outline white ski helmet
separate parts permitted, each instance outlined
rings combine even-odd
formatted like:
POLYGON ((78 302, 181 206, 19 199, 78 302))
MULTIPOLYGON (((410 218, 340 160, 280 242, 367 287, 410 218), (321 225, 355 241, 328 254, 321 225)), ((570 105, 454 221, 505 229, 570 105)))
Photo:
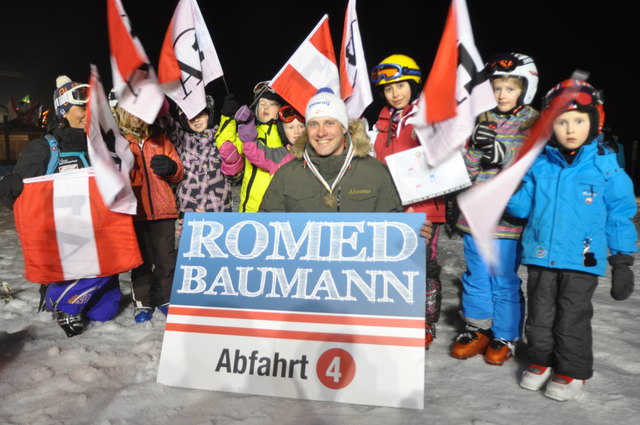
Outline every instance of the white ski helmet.
POLYGON ((518 53, 502 53, 494 56, 489 60, 485 66, 485 71, 490 79, 502 77, 514 77, 520 79, 523 84, 523 93, 518 100, 518 105, 526 105, 531 103, 536 93, 539 79, 537 68, 532 58, 526 55, 518 53))

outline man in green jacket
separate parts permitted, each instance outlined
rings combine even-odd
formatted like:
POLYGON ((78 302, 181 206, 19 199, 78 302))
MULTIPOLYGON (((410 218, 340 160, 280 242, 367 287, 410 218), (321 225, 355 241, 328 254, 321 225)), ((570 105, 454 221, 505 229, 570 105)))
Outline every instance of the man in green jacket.
MULTIPOLYGON (((403 212, 402 205, 388 168, 380 161, 369 155, 371 148, 364 124, 358 120, 348 121, 345 103, 329 89, 321 89, 308 103, 306 110, 306 134, 297 140, 291 150, 292 155, 296 158, 278 169, 264 195, 260 208, 260 212, 403 212)), ((431 236, 430 222, 426 221, 419 234, 429 240, 431 236)))

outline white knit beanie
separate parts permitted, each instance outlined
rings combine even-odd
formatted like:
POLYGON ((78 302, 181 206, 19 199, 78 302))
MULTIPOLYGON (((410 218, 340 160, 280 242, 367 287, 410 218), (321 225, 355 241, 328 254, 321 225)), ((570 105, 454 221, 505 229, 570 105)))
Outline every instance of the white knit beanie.
POLYGON ((346 130, 348 130, 348 118, 345 103, 329 88, 320 88, 317 92, 309 101, 306 108, 305 119, 308 123, 311 119, 323 117, 333 118, 339 121, 346 130))

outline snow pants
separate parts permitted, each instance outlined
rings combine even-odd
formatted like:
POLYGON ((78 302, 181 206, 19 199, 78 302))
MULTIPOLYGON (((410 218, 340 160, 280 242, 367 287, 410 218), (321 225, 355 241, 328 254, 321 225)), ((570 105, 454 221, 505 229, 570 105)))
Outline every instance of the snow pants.
POLYGON ((46 286, 45 301, 45 308, 52 312, 59 310, 70 315, 81 315, 92 321, 109 321, 119 313, 121 294, 118 275, 108 277, 90 278, 51 283, 46 286))
POLYGON ((512 341, 520 338, 524 313, 524 299, 521 287, 521 281, 517 274, 520 260, 519 240, 507 239, 495 239, 499 253, 498 265, 495 270, 490 270, 485 264, 471 235, 465 233, 463 237, 464 243, 464 251, 467 268, 461 279, 463 284, 462 301, 462 314, 467 322, 484 329, 492 328, 493 337, 512 341))
POLYGON ((575 379, 590 379, 593 373, 592 331, 591 322, 593 315, 592 297, 597 286, 598 276, 583 272, 528 266, 527 298, 528 312, 525 327, 525 334, 528 346, 527 353, 529 362, 543 366, 551 366, 555 373, 568 376, 575 379))
POLYGON ((169 302, 177 255, 175 244, 175 219, 163 219, 159 220, 135 221, 134 224, 143 261, 142 265, 132 270, 131 275, 133 299, 136 307, 155 307, 169 302))
POLYGON ((439 235, 440 226, 433 223, 433 235, 431 240, 427 246, 426 259, 426 266, 427 274, 425 300, 425 322, 431 324, 435 324, 439 319, 441 308, 441 301, 442 297, 440 276, 441 268, 437 261, 437 246, 439 235))

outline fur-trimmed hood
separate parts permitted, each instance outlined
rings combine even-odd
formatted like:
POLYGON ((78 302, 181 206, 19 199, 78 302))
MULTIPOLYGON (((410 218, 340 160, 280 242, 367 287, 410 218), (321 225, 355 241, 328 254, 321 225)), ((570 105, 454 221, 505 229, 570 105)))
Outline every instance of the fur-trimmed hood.
MULTIPOLYGON (((370 142, 363 122, 359 120, 349 120, 349 132, 354 148, 354 156, 359 157, 364 157, 370 154, 371 150, 370 142)), ((295 142, 290 151, 295 158, 302 158, 308 139, 306 131, 295 142)))

